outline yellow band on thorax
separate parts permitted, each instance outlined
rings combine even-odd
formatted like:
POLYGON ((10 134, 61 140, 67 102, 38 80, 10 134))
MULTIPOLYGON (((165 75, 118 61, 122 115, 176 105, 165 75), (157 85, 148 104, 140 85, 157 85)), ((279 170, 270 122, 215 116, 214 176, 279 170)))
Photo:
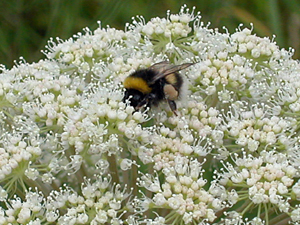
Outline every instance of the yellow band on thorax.
POLYGON ((134 89, 139 91, 143 93, 144 94, 150 93, 152 90, 152 88, 150 88, 145 80, 139 77, 132 77, 130 76, 125 79, 123 84, 126 89, 134 89))

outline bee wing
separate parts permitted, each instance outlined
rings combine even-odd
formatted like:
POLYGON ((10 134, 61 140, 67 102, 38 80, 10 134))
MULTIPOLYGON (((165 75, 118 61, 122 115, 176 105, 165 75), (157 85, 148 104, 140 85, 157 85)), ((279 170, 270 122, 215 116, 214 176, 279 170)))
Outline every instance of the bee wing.
POLYGON ((158 74, 154 77, 152 82, 150 83, 153 83, 158 80, 168 75, 176 72, 186 68, 194 64, 195 63, 186 63, 179 65, 172 65, 167 61, 164 61, 154 64, 150 67, 148 68, 150 69, 158 72, 158 74))

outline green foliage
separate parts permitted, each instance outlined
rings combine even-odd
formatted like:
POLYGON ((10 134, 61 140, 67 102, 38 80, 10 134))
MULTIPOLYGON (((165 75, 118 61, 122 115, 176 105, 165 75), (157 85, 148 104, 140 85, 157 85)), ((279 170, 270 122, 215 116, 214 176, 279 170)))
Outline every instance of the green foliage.
POLYGON ((101 21, 102 27, 107 25, 120 29, 124 28, 125 23, 131 22, 131 17, 138 14, 144 16, 146 21, 155 16, 164 17, 168 9, 176 13, 183 4, 187 4, 189 8, 196 5, 196 10, 201 12, 202 18, 205 23, 211 22, 212 26, 220 29, 221 32, 227 32, 223 28, 224 25, 232 32, 241 23, 250 28, 250 23, 254 23, 254 33, 260 36, 269 36, 271 39, 275 33, 277 43, 284 48, 293 47, 296 51, 294 58, 299 58, 300 54, 300 1, 296 0, 217 0, 210 1, 204 0, 195 0, 177 1, 167 0, 163 1, 157 0, 129 0, 125 1, 119 0, 74 0, 70 1, 62 0, 0 0, 0 62, 8 67, 13 66, 13 61, 22 56, 29 62, 36 61, 44 56, 39 50, 43 49, 50 37, 66 39, 70 37, 77 32, 81 32, 83 27, 87 27, 94 29, 98 26, 97 21, 101 21))

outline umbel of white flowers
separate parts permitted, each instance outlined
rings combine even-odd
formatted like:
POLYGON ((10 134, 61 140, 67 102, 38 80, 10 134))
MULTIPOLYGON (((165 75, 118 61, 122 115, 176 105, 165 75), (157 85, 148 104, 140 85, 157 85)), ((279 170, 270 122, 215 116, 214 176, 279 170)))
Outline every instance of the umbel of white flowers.
POLYGON ((233 34, 220 32, 203 25, 199 14, 183 6, 178 14, 167 13, 166 18, 154 18, 147 22, 141 17, 136 17, 131 24, 126 24, 125 31, 98 27, 94 32, 87 29, 67 40, 50 40, 45 53, 47 59, 30 64, 21 59, 11 70, 1 66, 0 83, 0 207, 0 224, 148 224, 234 224, 300 224, 300 185, 299 176, 300 154, 299 134, 300 128, 300 63, 292 58, 293 52, 280 49, 272 39, 256 37, 251 29, 239 27, 233 34), (134 71, 165 60, 176 65, 191 62, 195 64, 180 72, 184 80, 184 87, 177 102, 178 116, 174 115, 165 103, 144 111, 138 111, 122 101, 124 89, 122 84, 125 78, 134 71))

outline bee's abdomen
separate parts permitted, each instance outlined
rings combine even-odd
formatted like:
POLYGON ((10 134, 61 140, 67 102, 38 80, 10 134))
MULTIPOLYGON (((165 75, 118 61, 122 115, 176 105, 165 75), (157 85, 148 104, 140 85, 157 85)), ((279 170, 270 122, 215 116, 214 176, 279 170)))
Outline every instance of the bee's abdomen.
POLYGON ((178 92, 181 87, 183 83, 182 77, 178 74, 177 73, 173 73, 171 74, 170 74, 165 77, 166 83, 171 84, 178 92))

